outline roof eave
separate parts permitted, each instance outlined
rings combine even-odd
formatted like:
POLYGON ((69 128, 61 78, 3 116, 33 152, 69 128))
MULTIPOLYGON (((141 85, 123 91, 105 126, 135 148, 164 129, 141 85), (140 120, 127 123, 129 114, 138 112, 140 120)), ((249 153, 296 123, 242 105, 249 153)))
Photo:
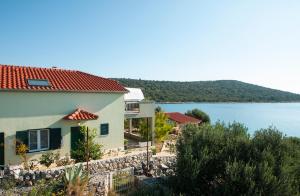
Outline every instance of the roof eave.
POLYGON ((0 89, 1 92, 49 92, 66 93, 71 93, 69 92, 78 93, 117 93, 124 94, 128 92, 126 91, 97 91, 81 90, 61 90, 53 89, 55 90, 39 89, 0 89))
POLYGON ((64 120, 71 121, 87 121, 94 120, 98 120, 98 118, 88 119, 75 119, 63 118, 64 120))

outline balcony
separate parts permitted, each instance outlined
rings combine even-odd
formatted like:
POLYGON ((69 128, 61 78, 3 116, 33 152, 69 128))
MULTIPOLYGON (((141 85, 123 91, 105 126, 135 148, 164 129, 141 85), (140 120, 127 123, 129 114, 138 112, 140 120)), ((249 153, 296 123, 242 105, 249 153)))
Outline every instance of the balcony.
POLYGON ((132 102, 130 103, 126 103, 125 108, 125 113, 128 114, 136 114, 140 112, 140 103, 136 102, 132 102))

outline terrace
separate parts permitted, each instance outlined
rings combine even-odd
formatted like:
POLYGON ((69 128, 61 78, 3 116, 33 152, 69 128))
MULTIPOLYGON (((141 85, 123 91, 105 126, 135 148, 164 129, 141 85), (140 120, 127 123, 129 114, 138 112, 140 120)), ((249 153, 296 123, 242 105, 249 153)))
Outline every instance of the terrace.
POLYGON ((147 130, 141 130, 144 131, 149 131, 150 136, 149 141, 154 141, 154 134, 155 112, 155 104, 153 101, 149 101, 145 100, 144 95, 141 89, 137 88, 126 88, 129 92, 125 96, 125 121, 124 134, 125 138, 129 141, 128 143, 130 147, 142 147, 140 142, 145 142, 140 133, 141 129, 141 123, 143 123, 147 126, 142 127, 147 130))

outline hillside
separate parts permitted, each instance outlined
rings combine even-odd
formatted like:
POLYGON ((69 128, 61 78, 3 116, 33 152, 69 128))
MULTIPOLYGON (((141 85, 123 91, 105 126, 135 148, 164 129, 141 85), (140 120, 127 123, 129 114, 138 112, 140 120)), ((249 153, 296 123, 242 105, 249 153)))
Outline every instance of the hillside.
POLYGON ((125 86, 130 87, 135 87, 142 88, 144 92, 146 98, 160 102, 300 102, 300 95, 292 93, 276 90, 255 85, 238 81, 232 80, 206 81, 185 82, 165 81, 140 80, 132 79, 115 79, 125 86))

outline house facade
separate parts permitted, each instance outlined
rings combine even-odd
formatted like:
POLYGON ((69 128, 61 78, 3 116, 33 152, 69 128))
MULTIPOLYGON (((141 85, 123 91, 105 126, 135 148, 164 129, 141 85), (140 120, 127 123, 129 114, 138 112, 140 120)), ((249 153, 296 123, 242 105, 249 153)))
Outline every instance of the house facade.
POLYGON ((105 149, 116 149, 124 147, 124 137, 123 133, 124 123, 124 94, 128 91, 117 82, 112 80, 77 71, 66 70, 54 68, 35 68, 29 67, 0 65, 0 143, 2 143, 0 150, 0 165, 14 164, 18 164, 22 161, 16 154, 16 146, 21 142, 27 145, 29 149, 28 156, 31 159, 37 159, 46 151, 50 150, 59 151, 61 156, 70 155, 72 150, 76 148, 80 125, 85 125, 92 129, 95 129, 97 134, 96 141, 103 145, 105 149))

